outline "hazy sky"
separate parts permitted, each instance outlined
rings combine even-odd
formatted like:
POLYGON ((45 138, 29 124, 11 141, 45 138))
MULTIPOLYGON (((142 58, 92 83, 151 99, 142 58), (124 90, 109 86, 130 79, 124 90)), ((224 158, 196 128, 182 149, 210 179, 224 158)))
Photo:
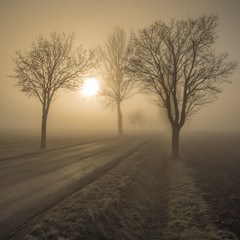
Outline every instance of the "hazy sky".
MULTIPOLYGON (((32 41, 40 34, 47 35, 51 32, 64 32, 68 33, 75 32, 76 36, 76 44, 81 44, 86 48, 93 48, 104 41, 108 32, 116 25, 124 27, 126 31, 135 30, 148 26, 158 20, 168 21, 173 18, 183 19, 188 16, 197 17, 203 14, 215 13, 219 15, 219 25, 217 29, 218 39, 215 46, 217 52, 228 52, 231 59, 240 61, 240 27, 240 0, 132 0, 4 0, 0 0, 0 125, 0 129, 40 129, 41 119, 41 103, 36 99, 27 97, 15 87, 16 79, 7 78, 13 71, 14 65, 12 59, 16 50, 30 49, 32 41)), ((48 129, 78 129, 78 130, 116 129, 116 113, 102 107, 96 98, 85 98, 79 93, 63 92, 59 93, 56 101, 51 105, 48 122, 48 129)), ((215 103, 197 113, 185 127, 189 129, 197 129, 229 130, 240 131, 240 72, 239 68, 230 78, 232 84, 223 86, 223 92, 215 103)), ((135 108, 142 109, 146 116, 145 128, 158 127, 165 128, 164 118, 160 113, 158 108, 148 103, 141 95, 123 104, 124 128, 127 124, 127 115, 135 108)))

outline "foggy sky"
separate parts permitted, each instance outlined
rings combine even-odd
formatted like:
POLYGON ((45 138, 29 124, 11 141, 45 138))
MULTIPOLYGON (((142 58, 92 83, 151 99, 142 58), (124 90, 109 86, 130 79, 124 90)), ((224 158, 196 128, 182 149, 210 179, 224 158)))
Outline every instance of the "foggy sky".
MULTIPOLYGON (((40 34, 47 35, 52 32, 76 33, 76 45, 81 44, 86 48, 93 48, 103 43, 108 33, 116 25, 122 26, 127 31, 140 29, 148 26, 158 20, 169 22, 171 18, 184 19, 188 16, 197 17, 203 14, 219 13, 219 26, 217 30, 218 39, 215 46, 217 52, 228 52, 231 60, 240 61, 240 30, 239 26, 240 20, 240 0, 234 0, 165 0, 85 0, 50 0, 0 0, 0 93, 0 129, 32 129, 39 130, 41 122, 41 104, 36 98, 29 98, 15 87, 16 79, 7 78, 8 75, 13 74, 14 65, 12 59, 15 55, 15 50, 26 50, 30 49, 32 41, 36 39, 40 34)), ((48 131, 52 129, 71 129, 96 131, 100 129, 116 131, 116 113, 107 109, 103 109, 96 97, 87 98, 76 92, 60 91, 57 95, 56 101, 51 104, 48 120, 48 131)), ((185 127, 185 129, 240 131, 240 72, 239 67, 230 78, 232 85, 223 85, 223 92, 215 103, 197 113, 185 127)), ((143 96, 138 96, 123 103, 124 128, 128 128, 127 115, 134 109, 142 109, 146 116, 145 129, 157 128, 162 129, 166 127, 166 120, 160 113, 158 108, 148 103, 143 96)))

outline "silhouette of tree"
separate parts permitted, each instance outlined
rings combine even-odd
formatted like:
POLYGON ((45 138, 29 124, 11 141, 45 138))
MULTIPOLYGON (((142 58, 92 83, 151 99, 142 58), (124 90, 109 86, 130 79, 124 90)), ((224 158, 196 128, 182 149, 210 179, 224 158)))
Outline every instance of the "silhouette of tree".
POLYGON ((104 81, 100 95, 104 97, 103 103, 104 107, 108 107, 117 108, 118 124, 118 134, 123 136, 123 128, 121 107, 121 103, 125 100, 133 96, 136 92, 134 88, 135 83, 130 80, 132 80, 126 68, 128 63, 130 51, 132 44, 132 37, 130 37, 128 41, 125 33, 123 29, 119 27, 115 27, 111 33, 108 36, 103 46, 99 47, 98 51, 100 58, 99 71, 104 81))
POLYGON ((224 53, 217 56, 212 48, 216 38, 215 28, 218 24, 218 17, 214 15, 204 15, 195 19, 189 18, 184 21, 178 21, 174 20, 168 25, 160 21, 156 22, 148 28, 139 31, 138 36, 134 38, 134 48, 130 62, 130 70, 134 75, 136 81, 140 81, 146 91, 151 97, 155 104, 165 109, 172 129, 172 156, 179 157, 179 137, 180 131, 186 121, 202 107, 207 104, 212 103, 216 98, 217 94, 221 92, 220 84, 227 82, 227 78, 235 69, 238 63, 231 61, 227 61, 228 54, 224 53))
POLYGON ((15 75, 11 76, 18 79, 17 86, 30 97, 33 96, 38 98, 42 105, 42 115, 41 138, 41 149, 46 148, 46 139, 47 119, 50 106, 51 103, 57 90, 63 88, 73 90, 77 88, 83 82, 83 77, 90 68, 93 57, 93 52, 88 52, 81 47, 73 51, 73 46, 74 34, 67 35, 65 34, 52 33, 49 38, 44 38, 41 34, 37 40, 32 43, 32 47, 30 51, 25 51, 23 54, 21 51, 17 51, 14 60, 16 66, 15 71, 15 75))
POLYGON ((136 127, 136 126, 143 123, 144 121, 144 117, 145 119, 144 113, 140 110, 136 110, 134 111, 129 114, 128 115, 128 119, 133 128, 134 132, 136 127))

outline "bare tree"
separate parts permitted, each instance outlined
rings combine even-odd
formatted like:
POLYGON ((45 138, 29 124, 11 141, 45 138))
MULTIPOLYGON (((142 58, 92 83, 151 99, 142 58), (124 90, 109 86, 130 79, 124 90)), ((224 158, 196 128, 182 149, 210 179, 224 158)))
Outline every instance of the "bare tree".
POLYGON ((132 112, 128 115, 128 119, 133 128, 134 132, 135 130, 137 125, 139 125, 143 123, 144 121, 144 117, 145 119, 144 113, 139 109, 137 110, 136 110, 132 112))
POLYGON ((42 105, 42 115, 41 138, 41 149, 46 148, 46 137, 47 119, 50 106, 55 94, 58 89, 63 88, 72 90, 78 87, 83 81, 83 77, 90 68, 93 57, 93 52, 89 53, 81 47, 75 50, 73 48, 74 34, 67 35, 63 33, 64 34, 51 33, 50 38, 45 38, 40 35, 37 40, 33 42, 31 50, 23 53, 21 51, 17 51, 14 60, 16 66, 15 71, 15 75, 11 76, 18 79, 17 86, 30 97, 33 96, 38 98, 42 105))
POLYGON ((178 21, 172 20, 169 25, 159 21, 147 28, 140 31, 138 36, 134 40, 135 49, 132 52, 131 65, 130 70, 135 76, 137 81, 140 81, 146 91, 152 98, 155 104, 165 109, 172 129, 172 156, 179 157, 179 137, 180 131, 186 121, 202 107, 207 104, 212 103, 216 98, 217 94, 221 92, 220 84, 227 82, 227 77, 234 71, 237 66, 237 62, 227 61, 228 54, 224 53, 217 56, 212 47, 216 39, 216 35, 215 30, 218 23, 218 17, 214 15, 204 16, 195 19, 189 18, 184 21, 178 21))
POLYGON ((122 118, 121 103, 125 100, 133 96, 136 92, 134 88, 134 83, 129 75, 126 67, 128 63, 129 57, 130 49, 132 45, 132 37, 128 40, 125 33, 123 29, 119 27, 115 27, 111 33, 108 36, 103 46, 99 47, 100 63, 99 70, 100 68, 100 73, 104 81, 100 94, 104 97, 103 103, 105 107, 110 107, 117 108, 118 124, 118 131, 119 135, 123 135, 123 127, 122 118))

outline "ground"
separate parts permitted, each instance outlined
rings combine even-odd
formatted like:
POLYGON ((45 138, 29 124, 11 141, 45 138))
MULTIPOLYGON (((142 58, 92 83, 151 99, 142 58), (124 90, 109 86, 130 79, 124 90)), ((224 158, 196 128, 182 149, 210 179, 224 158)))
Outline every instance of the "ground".
POLYGON ((41 239, 75 240, 80 239, 114 239, 118 240, 122 239, 131 240, 139 239, 188 240, 202 240, 239 239, 240 203, 240 135, 218 134, 194 134, 182 136, 181 148, 182 160, 169 158, 169 149, 166 140, 160 136, 156 137, 144 147, 125 159, 116 167, 100 178, 83 189, 70 196, 43 215, 32 225, 14 239, 36 240, 41 239))
POLYGON ((196 184, 201 191, 204 200, 209 204, 211 208, 213 221, 214 221, 218 228, 228 230, 236 234, 240 239, 240 158, 240 135, 236 133, 230 134, 223 134, 218 133, 210 134, 203 133, 196 136, 192 135, 186 137, 182 151, 188 156, 188 166, 193 169, 194 177, 196 184))

